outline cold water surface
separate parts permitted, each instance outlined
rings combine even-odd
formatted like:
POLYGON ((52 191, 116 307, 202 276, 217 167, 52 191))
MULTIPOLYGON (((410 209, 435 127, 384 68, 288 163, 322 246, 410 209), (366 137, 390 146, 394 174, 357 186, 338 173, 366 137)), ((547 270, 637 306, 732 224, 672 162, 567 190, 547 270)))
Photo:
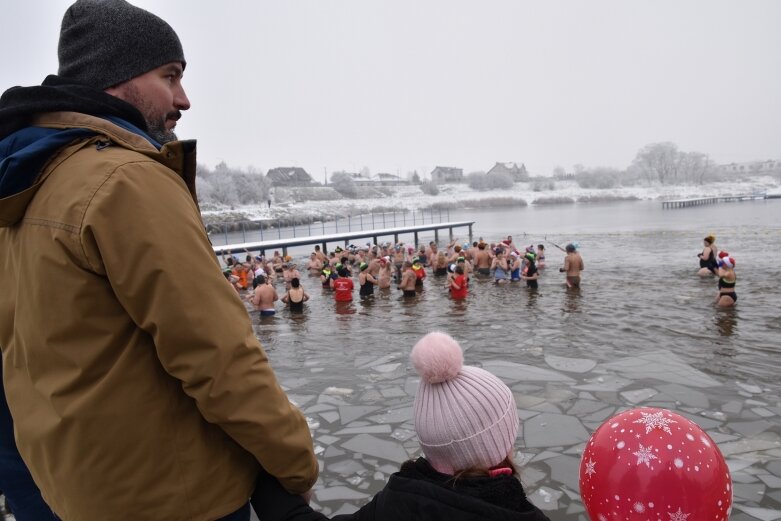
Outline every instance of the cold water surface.
POLYGON ((547 268, 535 293, 518 283, 498 287, 489 280, 473 280, 466 302, 451 302, 441 280, 429 275, 424 291, 413 301, 402 300, 397 290, 378 294, 369 301, 359 301, 337 308, 330 292, 322 290, 315 279, 303 281, 311 298, 303 315, 295 316, 284 310, 269 320, 251 312, 257 333, 286 389, 309 419, 322 469, 313 503, 325 513, 349 512, 375 494, 404 460, 421 455, 414 434, 411 407, 418 380, 407 358, 412 345, 424 334, 435 329, 449 332, 464 346, 467 364, 480 365, 500 376, 514 390, 522 424, 516 447, 528 496, 554 520, 585 519, 578 493, 578 463, 585 440, 604 420, 623 409, 641 405, 664 407, 688 416, 709 432, 726 456, 733 473, 736 508, 731 519, 777 519, 764 510, 781 509, 781 381, 778 375, 781 328, 778 251, 781 244, 781 202, 771 201, 662 211, 657 203, 630 203, 466 212, 452 219, 476 219, 475 233, 490 241, 512 233, 517 245, 578 240, 586 267, 580 292, 566 291, 557 269, 564 255, 548 243, 547 268), (702 237, 715 232, 718 245, 737 259, 739 305, 731 310, 715 309, 716 281, 695 276, 702 237))

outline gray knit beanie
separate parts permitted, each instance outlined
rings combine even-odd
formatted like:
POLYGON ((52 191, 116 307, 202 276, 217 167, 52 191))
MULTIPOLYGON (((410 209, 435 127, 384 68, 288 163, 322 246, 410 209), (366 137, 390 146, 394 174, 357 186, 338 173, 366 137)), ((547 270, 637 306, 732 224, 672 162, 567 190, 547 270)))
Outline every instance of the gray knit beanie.
POLYGON ((102 90, 116 85, 171 62, 186 64, 180 40, 170 25, 152 13, 134 6, 123 0, 77 0, 66 12, 63 18, 58 48, 59 67, 58 75, 102 90))

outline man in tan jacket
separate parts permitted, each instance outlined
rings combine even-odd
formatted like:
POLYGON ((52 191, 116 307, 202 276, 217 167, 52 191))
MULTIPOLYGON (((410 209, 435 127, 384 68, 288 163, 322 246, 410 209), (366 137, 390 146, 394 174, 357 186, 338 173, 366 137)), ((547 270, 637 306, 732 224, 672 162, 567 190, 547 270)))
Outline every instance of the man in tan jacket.
POLYGON ((261 465, 291 493, 303 494, 313 487, 318 471, 310 433, 302 413, 292 406, 277 381, 238 295, 224 280, 201 221, 195 193, 195 142, 176 140, 173 129, 182 112, 191 106, 180 81, 186 64, 178 36, 166 22, 121 0, 78 0, 64 15, 59 45, 59 71, 40 86, 8 89, 0 99, 0 345, 2 349, 3 382, 14 423, 18 449, 46 501, 63 521, 163 520, 176 521, 249 520, 248 501, 261 465), (183 252, 189 277, 180 277, 183 252))

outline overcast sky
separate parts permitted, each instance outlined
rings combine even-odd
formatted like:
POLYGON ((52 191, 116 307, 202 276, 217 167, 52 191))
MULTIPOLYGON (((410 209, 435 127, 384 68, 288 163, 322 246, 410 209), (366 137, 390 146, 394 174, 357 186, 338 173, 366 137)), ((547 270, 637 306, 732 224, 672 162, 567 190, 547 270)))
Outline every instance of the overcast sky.
MULTIPOLYGON (((489 169, 496 161, 524 162, 533 174, 548 175, 557 164, 570 170, 573 164, 625 167, 645 143, 671 140, 685 150, 707 152, 719 163, 781 157, 781 2, 776 0, 606 0, 536 1, 514 0, 306 0, 252 1, 138 0, 132 2, 166 19, 180 35, 188 62, 184 80, 192 106, 179 123, 178 136, 199 140, 199 160, 211 166, 222 160, 233 166, 303 166, 320 181, 324 170, 357 170, 366 164, 375 172, 430 171, 435 165, 458 166, 468 171, 489 169)), ((3 1, 2 12, 0 88, 36 84, 57 69, 56 47, 61 18, 70 1, 50 0, 3 1)))

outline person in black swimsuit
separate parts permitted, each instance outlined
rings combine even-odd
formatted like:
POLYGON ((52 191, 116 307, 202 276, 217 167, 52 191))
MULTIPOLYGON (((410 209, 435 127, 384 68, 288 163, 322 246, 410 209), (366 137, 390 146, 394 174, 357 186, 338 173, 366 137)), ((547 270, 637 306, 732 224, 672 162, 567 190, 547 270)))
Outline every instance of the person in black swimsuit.
POLYGON ((297 312, 303 312, 303 303, 309 299, 309 296, 301 285, 299 278, 293 278, 291 281, 291 287, 281 299, 283 303, 287 304, 290 311, 297 312))
POLYGON ((704 250, 698 254, 700 270, 698 271, 698 275, 703 276, 717 275, 718 268, 717 249, 715 245, 715 238, 713 235, 709 235, 703 239, 704 250))
POLYGON ((527 266, 521 279, 527 282, 527 287, 533 289, 537 289, 538 287, 539 272, 536 263, 536 255, 533 253, 526 253, 525 257, 527 264, 527 266))
POLYGON ((735 305, 738 297, 734 289, 736 284, 736 275, 734 270, 735 264, 735 259, 731 257, 725 251, 720 254, 718 273, 719 278, 718 283, 719 293, 717 297, 716 302, 719 307, 730 307, 735 305))
POLYGON ((359 296, 363 298, 373 296, 374 294, 374 287, 377 282, 376 278, 368 272, 369 265, 364 262, 359 265, 360 272, 359 275, 359 283, 360 285, 359 296))

